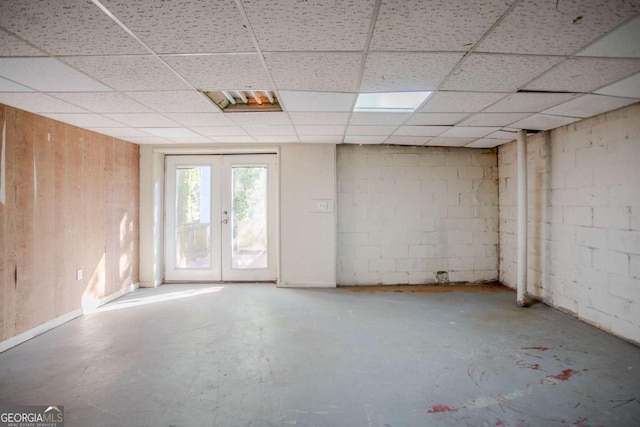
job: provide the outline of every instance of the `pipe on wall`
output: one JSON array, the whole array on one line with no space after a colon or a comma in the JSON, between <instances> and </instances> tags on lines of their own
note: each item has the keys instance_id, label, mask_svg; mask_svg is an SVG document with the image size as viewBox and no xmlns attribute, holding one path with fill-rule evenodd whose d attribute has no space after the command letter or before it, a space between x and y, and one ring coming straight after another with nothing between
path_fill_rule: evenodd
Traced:
<instances>
[{"instance_id":1,"label":"pipe on wall","mask_svg":"<svg viewBox=\"0 0 640 427\"><path fill-rule=\"evenodd\" d=\"M528 212L527 193L528 189L527 180L527 131L523 129L518 131L517 140L517 305L520 307L527 307L527 267L528 269L527 256L528 229L527 220Z\"/></svg>"}]
</instances>

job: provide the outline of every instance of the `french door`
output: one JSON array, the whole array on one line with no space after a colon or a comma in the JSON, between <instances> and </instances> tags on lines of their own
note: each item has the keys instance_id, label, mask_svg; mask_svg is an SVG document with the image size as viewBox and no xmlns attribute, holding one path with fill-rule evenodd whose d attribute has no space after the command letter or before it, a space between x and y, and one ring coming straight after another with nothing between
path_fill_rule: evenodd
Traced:
<instances>
[{"instance_id":1,"label":"french door","mask_svg":"<svg viewBox=\"0 0 640 427\"><path fill-rule=\"evenodd\" d=\"M276 275L276 170L277 164L275 154L253 155L218 155L166 156L165 217L165 281L276 281Z\"/></svg>"}]
</instances>

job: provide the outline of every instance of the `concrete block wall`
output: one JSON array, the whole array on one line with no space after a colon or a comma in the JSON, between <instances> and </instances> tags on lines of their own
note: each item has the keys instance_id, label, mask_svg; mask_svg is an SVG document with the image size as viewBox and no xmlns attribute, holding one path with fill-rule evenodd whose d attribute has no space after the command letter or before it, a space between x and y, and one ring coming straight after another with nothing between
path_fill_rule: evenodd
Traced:
<instances>
[{"instance_id":1,"label":"concrete block wall","mask_svg":"<svg viewBox=\"0 0 640 427\"><path fill-rule=\"evenodd\" d=\"M0 104L0 135L4 129L5 138L0 140L0 187L0 352L8 340L62 318L69 320L69 315L135 286L138 280L139 149L137 145L82 129ZM83 270L83 278L77 279L77 269Z\"/></svg>"},{"instance_id":2,"label":"concrete block wall","mask_svg":"<svg viewBox=\"0 0 640 427\"><path fill-rule=\"evenodd\" d=\"M635 342L640 342L640 103L629 107L575 123L546 133L530 136L528 142L529 260L528 273L530 293L553 306L575 314L582 319ZM499 147L500 249L500 280L511 287L516 285L516 148L514 142Z\"/></svg>"},{"instance_id":3,"label":"concrete block wall","mask_svg":"<svg viewBox=\"0 0 640 427\"><path fill-rule=\"evenodd\" d=\"M337 205L337 283L344 285L406 284L436 283L437 272L446 271L450 282L492 281L498 279L498 215L497 158L495 150L453 148L338 145L337 150L338 200Z\"/></svg>"}]
</instances>

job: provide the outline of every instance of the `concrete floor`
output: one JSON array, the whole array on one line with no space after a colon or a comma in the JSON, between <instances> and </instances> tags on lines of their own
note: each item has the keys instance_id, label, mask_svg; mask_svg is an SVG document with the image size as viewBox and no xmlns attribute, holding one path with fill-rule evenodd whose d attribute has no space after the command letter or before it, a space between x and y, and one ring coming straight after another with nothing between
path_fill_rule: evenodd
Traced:
<instances>
[{"instance_id":1,"label":"concrete floor","mask_svg":"<svg viewBox=\"0 0 640 427\"><path fill-rule=\"evenodd\" d=\"M346 289L277 289L270 285L166 285L156 289L142 289L19 346L0 354L0 404L59 404L65 406L66 426L494 426L633 426L640 425L640 348L541 304L518 310L512 291L398 292L353 291Z\"/></svg>"}]
</instances>

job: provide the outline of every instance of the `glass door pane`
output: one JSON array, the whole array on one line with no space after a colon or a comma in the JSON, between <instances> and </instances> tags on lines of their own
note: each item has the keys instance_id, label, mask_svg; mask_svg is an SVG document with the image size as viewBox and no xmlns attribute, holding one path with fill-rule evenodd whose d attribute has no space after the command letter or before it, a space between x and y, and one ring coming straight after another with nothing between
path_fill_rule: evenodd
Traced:
<instances>
[{"instance_id":1,"label":"glass door pane","mask_svg":"<svg viewBox=\"0 0 640 427\"><path fill-rule=\"evenodd\" d=\"M268 241L267 178L267 166L238 166L232 168L232 199L231 216L232 238L231 247L232 251L231 258L231 269L263 269L268 267Z\"/></svg>"},{"instance_id":2,"label":"glass door pane","mask_svg":"<svg viewBox=\"0 0 640 427\"><path fill-rule=\"evenodd\" d=\"M211 267L211 242L210 238L211 232L211 166L194 166L190 167L178 166L176 170L176 195L175 204L176 208L175 225L175 265L177 269L199 269Z\"/></svg>"}]
</instances>

